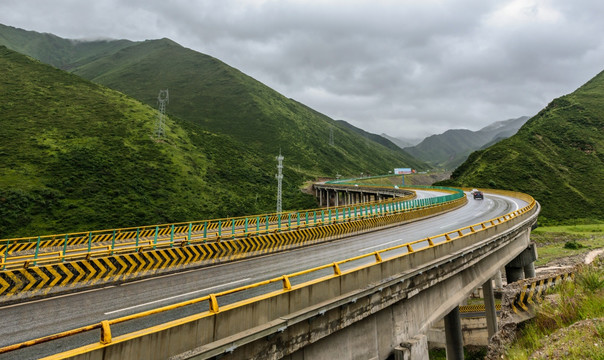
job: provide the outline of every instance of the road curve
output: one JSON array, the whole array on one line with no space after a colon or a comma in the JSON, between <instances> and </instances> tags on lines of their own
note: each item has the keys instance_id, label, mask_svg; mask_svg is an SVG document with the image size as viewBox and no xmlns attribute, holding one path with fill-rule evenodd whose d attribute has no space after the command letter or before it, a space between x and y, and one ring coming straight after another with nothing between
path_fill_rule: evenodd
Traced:
<instances>
[{"instance_id":1,"label":"road curve","mask_svg":"<svg viewBox=\"0 0 604 360\"><path fill-rule=\"evenodd\" d=\"M435 217L379 231L372 232L318 245L231 263L193 270L87 291L2 307L0 313L3 325L0 329L0 347L95 323L112 318L116 318L214 293L349 258L474 224L511 212L526 205L522 200L498 195L486 194L484 201L470 199L466 206ZM5 354L0 354L0 359L25 358L36 358L98 341L99 331L91 332L56 342L42 344ZM207 310L207 303L203 303L182 308L142 319L112 326L112 335L116 336L201 311ZM265 288L231 295L220 299L220 305L271 290ZM418 191L418 197L435 196L429 192ZM306 279L299 277L293 285ZM347 266L358 266L358 262ZM281 286L277 283L275 289Z\"/></svg>"}]
</instances>

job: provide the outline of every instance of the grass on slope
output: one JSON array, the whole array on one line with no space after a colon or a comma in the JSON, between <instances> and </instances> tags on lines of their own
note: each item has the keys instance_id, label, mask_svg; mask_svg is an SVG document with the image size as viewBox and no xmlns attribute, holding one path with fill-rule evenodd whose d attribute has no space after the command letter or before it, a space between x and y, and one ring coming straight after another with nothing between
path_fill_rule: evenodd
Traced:
<instances>
[{"instance_id":1,"label":"grass on slope","mask_svg":"<svg viewBox=\"0 0 604 360\"><path fill-rule=\"evenodd\" d=\"M108 40L86 41L79 41L64 39L48 33L41 34L33 31L28 31L0 24L0 45L3 45L10 49L32 57L46 63L62 69L68 69L77 66L82 63L86 63L115 52L125 47L131 46L133 42L126 40Z\"/></svg>"},{"instance_id":2,"label":"grass on slope","mask_svg":"<svg viewBox=\"0 0 604 360\"><path fill-rule=\"evenodd\" d=\"M538 307L536 315L523 329L515 342L507 349L506 359L514 360L535 359L604 359L604 262L601 257L591 266L585 266L576 275L575 282L564 282L553 291L554 296L545 301Z\"/></svg>"},{"instance_id":3,"label":"grass on slope","mask_svg":"<svg viewBox=\"0 0 604 360\"><path fill-rule=\"evenodd\" d=\"M538 259L535 264L538 266L543 266L553 261L587 253L595 249L600 249L604 248L604 224L586 224L584 225L556 226L540 227L531 232L531 239L537 243L538 249Z\"/></svg>"},{"instance_id":4,"label":"grass on slope","mask_svg":"<svg viewBox=\"0 0 604 360\"><path fill-rule=\"evenodd\" d=\"M275 198L274 161L268 164L245 146L228 137L211 133L189 123L173 118L167 120L165 142L157 142L152 137L156 116L156 111L122 94L37 62L0 46L0 68L5 75L0 80L0 126L3 130L3 140L0 144L0 238L121 227L267 212L274 208ZM284 208L312 206L313 200L300 194L292 169L285 170Z\"/></svg>"},{"instance_id":5,"label":"grass on slope","mask_svg":"<svg viewBox=\"0 0 604 360\"><path fill-rule=\"evenodd\" d=\"M451 180L441 183L449 185L508 189L528 193L537 199L542 205L541 222L547 224L581 220L592 223L595 219L604 219L604 209L601 205L604 201L604 127L604 104L601 100L604 96L604 73L600 73L575 92L554 100L543 110L524 125L516 135L500 142L485 150L473 153L464 164L454 171Z\"/></svg>"},{"instance_id":6,"label":"grass on slope","mask_svg":"<svg viewBox=\"0 0 604 360\"><path fill-rule=\"evenodd\" d=\"M167 112L217 133L226 134L256 149L261 156L274 156L281 150L289 161L308 175L333 175L337 172L350 174L367 173L383 173L392 167L408 166L422 169L426 166L396 147L388 148L371 140L367 140L352 130L333 126L335 146L329 146L329 129L335 122L329 118L291 99L286 98L259 82L214 58L183 47L167 39L142 42L100 59L74 69L74 73L91 80L126 93L152 106L156 106L158 90L168 88L170 92L170 101Z\"/></svg>"}]
</instances>

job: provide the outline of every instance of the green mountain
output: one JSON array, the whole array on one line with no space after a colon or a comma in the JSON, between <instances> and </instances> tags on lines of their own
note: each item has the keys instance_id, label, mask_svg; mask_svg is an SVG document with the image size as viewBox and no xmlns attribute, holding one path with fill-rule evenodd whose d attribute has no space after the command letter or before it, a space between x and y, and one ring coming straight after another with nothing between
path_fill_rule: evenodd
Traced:
<instances>
[{"instance_id":1,"label":"green mountain","mask_svg":"<svg viewBox=\"0 0 604 360\"><path fill-rule=\"evenodd\" d=\"M396 147L387 148L374 141L366 142L353 130L340 127L334 128L334 146L329 145L329 127L334 124L333 120L291 99L286 98L263 84L212 57L185 48L167 39L143 42L121 50L112 55L74 69L75 74L118 90L151 105L157 104L157 89L168 88L170 92L169 113L218 133L226 134L255 148L261 155L274 156L280 149L287 154L295 154L296 163L315 174L330 174L335 165L341 172L350 171L354 173L370 169L372 162L387 164L399 162L419 167L426 167Z\"/></svg>"},{"instance_id":2,"label":"green mountain","mask_svg":"<svg viewBox=\"0 0 604 360\"><path fill-rule=\"evenodd\" d=\"M110 40L86 41L70 40L61 38L51 34L28 31L0 24L0 44L18 52L28 55L43 62L62 69L68 69L76 67L80 64L86 63L115 52L125 47L131 46L133 42L126 40Z\"/></svg>"},{"instance_id":3,"label":"green mountain","mask_svg":"<svg viewBox=\"0 0 604 360\"><path fill-rule=\"evenodd\" d=\"M398 147L395 143L388 139L380 135L370 133L354 126L351 124L343 120L336 120L336 126L341 127L339 128L351 130L356 133L367 139L380 144L388 148L398 151Z\"/></svg>"},{"instance_id":4,"label":"green mountain","mask_svg":"<svg viewBox=\"0 0 604 360\"><path fill-rule=\"evenodd\" d=\"M284 157L283 209L313 207L314 200L299 191L303 183L318 176L353 176L360 173L381 174L396 166L426 168L401 150L390 148L361 136L354 130L337 126L334 120L282 95L214 58L187 49L167 39L140 42L116 41L77 42L43 34L0 26L0 43L79 75L70 75L2 48L2 66L0 124L11 139L0 144L0 237L63 232L271 212L276 203L275 156L281 151ZM156 120L157 93L166 87L170 92L166 141L158 143L151 138ZM119 93L86 81L83 76L123 92ZM334 126L334 145L329 145L329 129Z\"/></svg>"},{"instance_id":5,"label":"green mountain","mask_svg":"<svg viewBox=\"0 0 604 360\"><path fill-rule=\"evenodd\" d=\"M168 39L161 39L134 43L126 47L116 45L116 51L107 55L106 46L95 42L86 54L88 62L78 60L77 64L62 62L49 64L67 69L78 75L129 95L153 107L157 107L157 97L160 89L168 89L170 96L167 113L200 126L210 131L226 135L255 149L261 157L272 158L281 150L291 163L308 176L334 175L334 170L344 175L364 173L383 173L394 165L424 169L428 166L415 159L401 149L394 147L385 147L376 141L368 141L353 130L342 127L334 127L335 146L329 145L329 128L336 124L332 119L278 93L261 83L214 58L183 47ZM36 44L35 33L15 29L24 33ZM6 47L18 49L13 43L6 43ZM37 53L33 51L25 54L35 57Z\"/></svg>"},{"instance_id":6,"label":"green mountain","mask_svg":"<svg viewBox=\"0 0 604 360\"><path fill-rule=\"evenodd\" d=\"M39 62L0 46L0 70L3 75L0 81L0 127L4 136L0 146L0 238L171 222L240 215L273 211L275 204L275 159L262 159L248 147L227 136L212 133L186 121L171 117L166 120L166 139L159 142L152 138L157 114L154 109L122 94ZM284 208L311 207L315 201L299 192L299 174L288 166L284 171Z\"/></svg>"},{"instance_id":7,"label":"green mountain","mask_svg":"<svg viewBox=\"0 0 604 360\"><path fill-rule=\"evenodd\" d=\"M543 205L541 220L547 222L562 222L574 219L604 219L604 126L604 73L603 71L574 92L556 99L531 119L513 136L486 149L472 153L466 162L456 169L447 184L464 186L498 188L522 191L532 195Z\"/></svg>"},{"instance_id":8,"label":"green mountain","mask_svg":"<svg viewBox=\"0 0 604 360\"><path fill-rule=\"evenodd\" d=\"M407 152L418 159L438 168L453 169L463 163L472 152L491 145L505 138L512 136L529 118L524 116L519 118L496 122L477 131L473 131L464 129L457 129L449 130L441 134L429 136L420 143L414 146L403 148Z\"/></svg>"}]
</instances>

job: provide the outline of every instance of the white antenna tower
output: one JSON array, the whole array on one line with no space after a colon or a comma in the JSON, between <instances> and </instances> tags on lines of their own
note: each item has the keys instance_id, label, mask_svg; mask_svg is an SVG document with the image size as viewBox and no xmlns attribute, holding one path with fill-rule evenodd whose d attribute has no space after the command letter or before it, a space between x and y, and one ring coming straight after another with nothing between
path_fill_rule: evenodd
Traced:
<instances>
[{"instance_id":1,"label":"white antenna tower","mask_svg":"<svg viewBox=\"0 0 604 360\"><path fill-rule=\"evenodd\" d=\"M168 89L164 90L160 90L158 97L159 109L158 116L156 124L156 128L155 135L158 140L162 139L164 135L164 125L165 111L166 105L169 101L169 96Z\"/></svg>"},{"instance_id":2,"label":"white antenna tower","mask_svg":"<svg viewBox=\"0 0 604 360\"><path fill-rule=\"evenodd\" d=\"M278 182L277 199L277 210L276 208L277 213L281 213L282 211L282 182L283 176L282 172L283 166L282 162L284 158L281 154L280 150L279 156L275 157L278 162L277 169L278 167L278 174L275 176Z\"/></svg>"},{"instance_id":3,"label":"white antenna tower","mask_svg":"<svg viewBox=\"0 0 604 360\"><path fill-rule=\"evenodd\" d=\"M334 146L334 142L333 127L330 127L329 140L329 144L330 146Z\"/></svg>"}]
</instances>

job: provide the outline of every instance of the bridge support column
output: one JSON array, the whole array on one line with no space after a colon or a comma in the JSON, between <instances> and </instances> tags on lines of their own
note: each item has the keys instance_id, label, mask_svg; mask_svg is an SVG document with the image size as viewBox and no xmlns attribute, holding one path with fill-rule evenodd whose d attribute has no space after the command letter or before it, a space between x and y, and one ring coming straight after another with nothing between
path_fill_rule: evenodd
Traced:
<instances>
[{"instance_id":1,"label":"bridge support column","mask_svg":"<svg viewBox=\"0 0 604 360\"><path fill-rule=\"evenodd\" d=\"M444 318L447 360L464 360L463 339L459 307L455 306Z\"/></svg>"},{"instance_id":2,"label":"bridge support column","mask_svg":"<svg viewBox=\"0 0 604 360\"><path fill-rule=\"evenodd\" d=\"M335 205L336 207L339 206L339 191L336 190L335 193Z\"/></svg>"},{"instance_id":3,"label":"bridge support column","mask_svg":"<svg viewBox=\"0 0 604 360\"><path fill-rule=\"evenodd\" d=\"M323 191L322 189L318 189L319 205L321 208L323 205Z\"/></svg>"},{"instance_id":4,"label":"bridge support column","mask_svg":"<svg viewBox=\"0 0 604 360\"><path fill-rule=\"evenodd\" d=\"M402 343L394 349L394 360L423 360L428 359L428 352L427 335L418 335Z\"/></svg>"},{"instance_id":5,"label":"bridge support column","mask_svg":"<svg viewBox=\"0 0 604 360\"><path fill-rule=\"evenodd\" d=\"M493 279L495 283L495 287L498 289L502 289L503 285L502 280L502 275L501 270L498 270Z\"/></svg>"},{"instance_id":6,"label":"bridge support column","mask_svg":"<svg viewBox=\"0 0 604 360\"><path fill-rule=\"evenodd\" d=\"M505 267L507 284L517 281L526 277L534 277L535 275L534 263L537 259L537 252L536 248L535 243L531 243L528 247L509 263Z\"/></svg>"},{"instance_id":7,"label":"bridge support column","mask_svg":"<svg viewBox=\"0 0 604 360\"><path fill-rule=\"evenodd\" d=\"M330 192L327 188L326 191L326 207L330 208Z\"/></svg>"},{"instance_id":8,"label":"bridge support column","mask_svg":"<svg viewBox=\"0 0 604 360\"><path fill-rule=\"evenodd\" d=\"M489 340L496 333L497 329L497 318L493 288L491 278L483 284L483 291L485 310L487 324L488 336Z\"/></svg>"},{"instance_id":9,"label":"bridge support column","mask_svg":"<svg viewBox=\"0 0 604 360\"><path fill-rule=\"evenodd\" d=\"M531 278L536 276L535 268L534 266L534 262L531 262L523 267L525 278Z\"/></svg>"}]
</instances>

